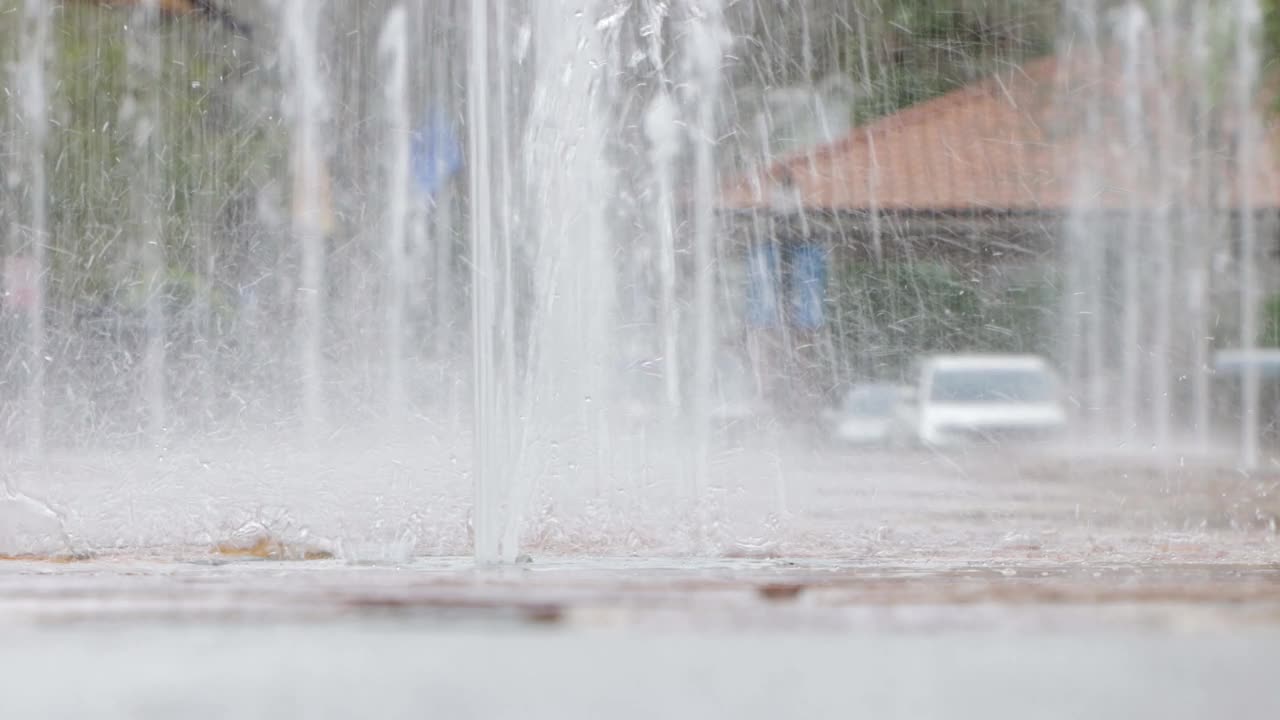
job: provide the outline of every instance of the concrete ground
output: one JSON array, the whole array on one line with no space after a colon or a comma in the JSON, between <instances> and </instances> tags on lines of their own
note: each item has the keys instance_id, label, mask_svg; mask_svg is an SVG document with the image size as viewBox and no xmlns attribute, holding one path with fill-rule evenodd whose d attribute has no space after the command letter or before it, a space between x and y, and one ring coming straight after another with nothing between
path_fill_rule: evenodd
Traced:
<instances>
[{"instance_id":1,"label":"concrete ground","mask_svg":"<svg viewBox=\"0 0 1280 720\"><path fill-rule=\"evenodd\" d=\"M1280 569L1221 565L1075 566L983 565L930 570L775 560L572 562L477 572L464 561L422 560L393 567L355 567L339 561L296 563L239 560L220 564L98 560L59 567L27 561L0 568L0 713L21 718L412 717L503 718L799 717L956 718L1272 718L1280 711L1275 652L1280 636Z\"/></svg>"},{"instance_id":2,"label":"concrete ground","mask_svg":"<svg viewBox=\"0 0 1280 720\"><path fill-rule=\"evenodd\" d=\"M1239 472L1219 457L1154 457L1110 447L897 454L787 440L774 435L725 443L713 454L704 502L690 503L681 455L662 443L613 448L608 469L567 448L527 489L521 564L478 570L469 559L469 476L447 441L352 444L305 452L249 446L166 452L162 457L117 454L55 456L38 463L6 460L0 511L0 717L645 717L1274 717L1280 715L1275 649L1280 635L1279 471Z\"/></svg>"}]
</instances>

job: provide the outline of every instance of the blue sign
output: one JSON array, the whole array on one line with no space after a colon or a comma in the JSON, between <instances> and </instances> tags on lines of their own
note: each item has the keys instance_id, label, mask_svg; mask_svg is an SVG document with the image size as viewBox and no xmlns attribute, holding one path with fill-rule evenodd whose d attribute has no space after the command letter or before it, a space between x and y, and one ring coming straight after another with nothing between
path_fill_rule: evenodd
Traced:
<instances>
[{"instance_id":1,"label":"blue sign","mask_svg":"<svg viewBox=\"0 0 1280 720\"><path fill-rule=\"evenodd\" d=\"M791 324L797 329L813 331L821 328L825 321L824 305L828 271L828 260L825 248L816 244L800 244L789 248L789 269L790 273L789 296L789 305Z\"/></svg>"},{"instance_id":2,"label":"blue sign","mask_svg":"<svg viewBox=\"0 0 1280 720\"><path fill-rule=\"evenodd\" d=\"M411 145L413 176L420 190L433 198L463 166L463 155L462 148L445 113L435 110L430 112L426 123L412 134Z\"/></svg>"},{"instance_id":3,"label":"blue sign","mask_svg":"<svg viewBox=\"0 0 1280 720\"><path fill-rule=\"evenodd\" d=\"M779 303L781 279L779 268L778 247L772 243L754 245L750 250L747 261L746 320L749 327L753 329L764 329L777 327L781 321Z\"/></svg>"}]
</instances>

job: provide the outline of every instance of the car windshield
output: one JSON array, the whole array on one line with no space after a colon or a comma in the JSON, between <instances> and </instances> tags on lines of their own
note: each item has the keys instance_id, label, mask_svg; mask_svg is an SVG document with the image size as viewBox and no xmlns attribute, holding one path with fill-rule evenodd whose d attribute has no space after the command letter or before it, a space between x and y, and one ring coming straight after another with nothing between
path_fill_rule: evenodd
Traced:
<instances>
[{"instance_id":1,"label":"car windshield","mask_svg":"<svg viewBox=\"0 0 1280 720\"><path fill-rule=\"evenodd\" d=\"M941 370L933 374L930 401L941 403L1034 403L1051 401L1055 385L1049 373L1036 369L1009 369L976 368Z\"/></svg>"},{"instance_id":2,"label":"car windshield","mask_svg":"<svg viewBox=\"0 0 1280 720\"><path fill-rule=\"evenodd\" d=\"M846 396L844 408L848 414L867 417L884 417L890 415L897 399L898 394L895 389L888 387L875 387L855 389Z\"/></svg>"}]
</instances>

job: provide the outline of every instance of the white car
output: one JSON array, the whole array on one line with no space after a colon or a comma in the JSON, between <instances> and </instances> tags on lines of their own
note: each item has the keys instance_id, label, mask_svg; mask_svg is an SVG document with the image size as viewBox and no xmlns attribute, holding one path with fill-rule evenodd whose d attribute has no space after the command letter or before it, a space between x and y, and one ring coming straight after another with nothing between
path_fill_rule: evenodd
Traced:
<instances>
[{"instance_id":1,"label":"white car","mask_svg":"<svg viewBox=\"0 0 1280 720\"><path fill-rule=\"evenodd\" d=\"M945 355L928 358L920 364L914 394L900 405L895 423L895 439L908 439L930 447L1015 443L1050 440L1059 436L1066 428L1067 418L1056 375L1045 359L1033 355Z\"/></svg>"},{"instance_id":2,"label":"white car","mask_svg":"<svg viewBox=\"0 0 1280 720\"><path fill-rule=\"evenodd\" d=\"M889 441L896 410L905 397L907 389L902 386L882 383L856 385L846 393L839 407L826 410L824 414L833 437L842 442L864 445L882 444Z\"/></svg>"}]
</instances>

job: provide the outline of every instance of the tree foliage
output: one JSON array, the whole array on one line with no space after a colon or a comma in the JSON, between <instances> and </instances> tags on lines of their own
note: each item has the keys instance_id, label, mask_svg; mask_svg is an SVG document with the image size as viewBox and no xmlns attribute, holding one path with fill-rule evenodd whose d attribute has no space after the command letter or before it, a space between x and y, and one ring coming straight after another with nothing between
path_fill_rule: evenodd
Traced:
<instances>
[{"instance_id":1,"label":"tree foliage","mask_svg":"<svg viewBox=\"0 0 1280 720\"><path fill-rule=\"evenodd\" d=\"M1274 73L1277 68L1277 61L1280 61L1280 0L1260 0L1263 15L1262 36L1262 43L1265 60L1264 65L1268 73Z\"/></svg>"}]
</instances>

